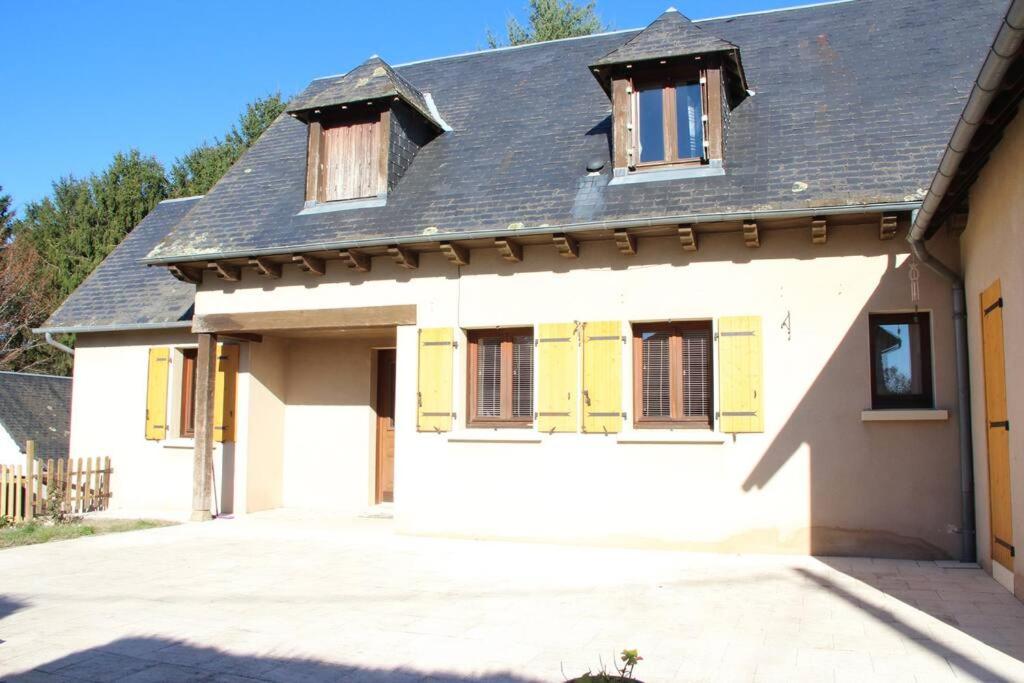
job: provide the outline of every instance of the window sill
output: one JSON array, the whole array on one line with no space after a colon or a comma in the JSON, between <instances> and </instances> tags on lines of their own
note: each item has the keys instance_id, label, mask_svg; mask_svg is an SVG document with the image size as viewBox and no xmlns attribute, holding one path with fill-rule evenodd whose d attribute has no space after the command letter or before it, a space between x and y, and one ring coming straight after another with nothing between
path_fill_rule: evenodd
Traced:
<instances>
[{"instance_id":1,"label":"window sill","mask_svg":"<svg viewBox=\"0 0 1024 683\"><path fill-rule=\"evenodd\" d=\"M541 434L529 427L521 428L472 428L450 432L447 436L447 441L452 444L461 442L474 443L488 442L495 443L539 443L542 439Z\"/></svg>"},{"instance_id":2,"label":"window sill","mask_svg":"<svg viewBox=\"0 0 1024 683\"><path fill-rule=\"evenodd\" d=\"M194 449L194 438L188 437L165 439L162 443L162 448L173 449Z\"/></svg>"},{"instance_id":3,"label":"window sill","mask_svg":"<svg viewBox=\"0 0 1024 683\"><path fill-rule=\"evenodd\" d=\"M866 422L922 421L944 421L949 419L948 411L940 409L886 409L882 410L864 410L861 414L861 421Z\"/></svg>"},{"instance_id":4,"label":"window sill","mask_svg":"<svg viewBox=\"0 0 1024 683\"><path fill-rule=\"evenodd\" d=\"M366 208L382 207L386 205L386 196L380 196L378 197L373 197L325 202L307 202L303 209L296 215L300 216Z\"/></svg>"},{"instance_id":5,"label":"window sill","mask_svg":"<svg viewBox=\"0 0 1024 683\"><path fill-rule=\"evenodd\" d=\"M609 186L679 180L694 178L725 176L725 169L721 166L714 163L695 167L687 167L658 170L643 170L628 172L623 169L615 169L615 176L608 182Z\"/></svg>"},{"instance_id":6,"label":"window sill","mask_svg":"<svg viewBox=\"0 0 1024 683\"><path fill-rule=\"evenodd\" d=\"M722 433L699 429L679 429L675 430L659 429L644 429L624 432L618 435L617 442L627 444L724 444L728 439L728 435Z\"/></svg>"}]
</instances>

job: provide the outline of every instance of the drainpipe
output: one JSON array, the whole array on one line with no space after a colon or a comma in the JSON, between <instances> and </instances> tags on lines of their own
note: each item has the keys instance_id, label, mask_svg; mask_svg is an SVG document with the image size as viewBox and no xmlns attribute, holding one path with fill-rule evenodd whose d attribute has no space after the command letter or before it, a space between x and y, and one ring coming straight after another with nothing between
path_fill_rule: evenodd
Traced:
<instances>
[{"instance_id":1,"label":"drainpipe","mask_svg":"<svg viewBox=\"0 0 1024 683\"><path fill-rule=\"evenodd\" d=\"M55 340L50 332L45 332L44 335L45 342L49 345L73 357L75 353L74 349Z\"/></svg>"},{"instance_id":2,"label":"drainpipe","mask_svg":"<svg viewBox=\"0 0 1024 683\"><path fill-rule=\"evenodd\" d=\"M1024 44L1024 0L1013 0L992 45L973 87L967 103L944 153L938 169L920 209L913 213L912 225L907 238L913 253L918 260L951 283L955 337L955 354L958 400L958 413L961 478L961 559L965 562L976 562L976 541L973 471L973 447L970 416L970 396L966 317L966 297L963 277L928 253L925 243L925 235L961 164L979 127L983 124L988 108L1001 86L1005 75Z\"/></svg>"}]
</instances>

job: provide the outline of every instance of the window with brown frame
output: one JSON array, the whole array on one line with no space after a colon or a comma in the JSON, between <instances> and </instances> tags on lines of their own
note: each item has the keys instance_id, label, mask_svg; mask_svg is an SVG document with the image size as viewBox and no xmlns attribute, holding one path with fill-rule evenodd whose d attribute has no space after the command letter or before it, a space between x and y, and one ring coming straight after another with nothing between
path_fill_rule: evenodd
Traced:
<instances>
[{"instance_id":1,"label":"window with brown frame","mask_svg":"<svg viewBox=\"0 0 1024 683\"><path fill-rule=\"evenodd\" d=\"M872 409L925 409L934 407L932 385L930 330L929 313L911 313L869 314L870 348L872 362L871 375Z\"/></svg>"},{"instance_id":2,"label":"window with brown frame","mask_svg":"<svg viewBox=\"0 0 1024 683\"><path fill-rule=\"evenodd\" d=\"M713 382L712 359L712 330L710 321L692 321L690 322L639 324L633 326L634 348L634 422L636 427L689 428L712 428L712 390Z\"/></svg>"},{"instance_id":3,"label":"window with brown frame","mask_svg":"<svg viewBox=\"0 0 1024 683\"><path fill-rule=\"evenodd\" d=\"M181 353L182 357L181 394L180 431L179 437L193 437L195 429L195 399L196 389L197 349L183 349Z\"/></svg>"},{"instance_id":4,"label":"window with brown frame","mask_svg":"<svg viewBox=\"0 0 1024 683\"><path fill-rule=\"evenodd\" d=\"M532 328L520 329L474 330L468 332L468 424L472 427L503 427L526 426L532 423L533 413L534 338Z\"/></svg>"},{"instance_id":5,"label":"window with brown frame","mask_svg":"<svg viewBox=\"0 0 1024 683\"><path fill-rule=\"evenodd\" d=\"M635 165L639 167L655 165L699 165L707 158L704 118L705 107L703 89L699 80L669 78L644 81L634 81L633 102Z\"/></svg>"}]
</instances>

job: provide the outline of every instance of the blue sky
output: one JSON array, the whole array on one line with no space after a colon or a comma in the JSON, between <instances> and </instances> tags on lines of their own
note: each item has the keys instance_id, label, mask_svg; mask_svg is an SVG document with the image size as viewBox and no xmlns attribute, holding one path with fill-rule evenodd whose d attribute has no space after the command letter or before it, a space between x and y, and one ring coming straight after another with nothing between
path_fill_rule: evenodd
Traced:
<instances>
[{"instance_id":1,"label":"blue sky","mask_svg":"<svg viewBox=\"0 0 1024 683\"><path fill-rule=\"evenodd\" d=\"M4 30L0 45L0 84L3 88L0 110L0 184L19 206L48 194L52 180L67 174L84 175L103 169L115 152L136 147L167 165L197 144L226 132L248 100L274 91L293 96L315 77L344 72L376 52L392 64L485 48L485 29L501 34L507 16L525 17L527 0L392 0L385 2L280 0L144 2L132 1L14 2L3 2ZM598 0L599 14L613 30L644 26L672 3L693 19L804 4L793 0Z\"/></svg>"}]
</instances>

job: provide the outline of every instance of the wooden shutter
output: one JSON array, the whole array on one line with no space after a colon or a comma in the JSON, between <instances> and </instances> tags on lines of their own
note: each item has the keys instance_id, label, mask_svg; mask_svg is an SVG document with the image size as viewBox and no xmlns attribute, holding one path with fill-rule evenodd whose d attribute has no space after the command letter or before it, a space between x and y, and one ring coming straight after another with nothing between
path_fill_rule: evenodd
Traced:
<instances>
[{"instance_id":1,"label":"wooden shutter","mask_svg":"<svg viewBox=\"0 0 1024 683\"><path fill-rule=\"evenodd\" d=\"M537 349L537 379L538 383L537 398L537 429L543 432L575 432L577 428L578 342L575 322L554 324L540 324L538 328Z\"/></svg>"},{"instance_id":2,"label":"wooden shutter","mask_svg":"<svg viewBox=\"0 0 1024 683\"><path fill-rule=\"evenodd\" d=\"M719 323L720 404L720 431L727 433L756 433L764 431L762 391L762 333L761 318L757 316L720 318Z\"/></svg>"},{"instance_id":3,"label":"wooden shutter","mask_svg":"<svg viewBox=\"0 0 1024 683\"><path fill-rule=\"evenodd\" d=\"M622 422L621 391L621 368L623 340L621 334L621 323L616 321L584 323L583 335L583 431L589 433L616 433L620 431Z\"/></svg>"},{"instance_id":4,"label":"wooden shutter","mask_svg":"<svg viewBox=\"0 0 1024 683\"><path fill-rule=\"evenodd\" d=\"M215 383L214 406L214 440L218 442L233 442L235 438L236 386L239 359L239 346L234 344L228 345L218 344Z\"/></svg>"},{"instance_id":5,"label":"wooden shutter","mask_svg":"<svg viewBox=\"0 0 1024 683\"><path fill-rule=\"evenodd\" d=\"M1009 434L1010 425L1006 399L1005 354L1003 327L1003 299L1001 293L1001 282L997 279L981 296L982 347L985 401L986 435L988 462L991 558L1013 572L1015 549L1013 543L1013 531Z\"/></svg>"},{"instance_id":6,"label":"wooden shutter","mask_svg":"<svg viewBox=\"0 0 1024 683\"><path fill-rule=\"evenodd\" d=\"M417 413L417 431L438 432L450 431L452 427L452 378L454 341L452 328L426 328L419 330Z\"/></svg>"},{"instance_id":7,"label":"wooden shutter","mask_svg":"<svg viewBox=\"0 0 1024 683\"><path fill-rule=\"evenodd\" d=\"M170 357L170 349L166 347L149 348L145 436L146 440L161 440L166 438L167 428L167 400Z\"/></svg>"},{"instance_id":8,"label":"wooden shutter","mask_svg":"<svg viewBox=\"0 0 1024 683\"><path fill-rule=\"evenodd\" d=\"M386 191L386 176L382 178L380 173L381 125L375 120L324 127L322 149L324 156L323 200L328 201L374 197Z\"/></svg>"}]
</instances>

